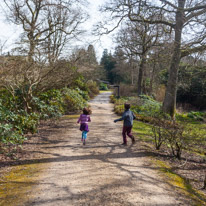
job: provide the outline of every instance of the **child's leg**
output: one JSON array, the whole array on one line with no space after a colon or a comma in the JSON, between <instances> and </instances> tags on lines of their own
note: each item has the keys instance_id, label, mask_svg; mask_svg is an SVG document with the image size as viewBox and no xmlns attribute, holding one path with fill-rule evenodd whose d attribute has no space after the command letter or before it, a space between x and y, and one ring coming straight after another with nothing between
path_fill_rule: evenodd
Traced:
<instances>
[{"instance_id":1,"label":"child's leg","mask_svg":"<svg viewBox=\"0 0 206 206\"><path fill-rule=\"evenodd\" d=\"M86 140L87 136L88 131L87 133L87 131L83 131L83 139Z\"/></svg>"},{"instance_id":2,"label":"child's leg","mask_svg":"<svg viewBox=\"0 0 206 206\"><path fill-rule=\"evenodd\" d=\"M132 139L132 143L135 143L135 139L131 132L132 132L132 127L127 127L127 128L126 132L128 136Z\"/></svg>"},{"instance_id":3,"label":"child's leg","mask_svg":"<svg viewBox=\"0 0 206 206\"><path fill-rule=\"evenodd\" d=\"M82 136L81 141L83 141L84 137L84 131L82 131Z\"/></svg>"},{"instance_id":4,"label":"child's leg","mask_svg":"<svg viewBox=\"0 0 206 206\"><path fill-rule=\"evenodd\" d=\"M123 126L122 134L123 138L123 143L126 144L127 142L126 136L127 128L128 127Z\"/></svg>"},{"instance_id":5,"label":"child's leg","mask_svg":"<svg viewBox=\"0 0 206 206\"><path fill-rule=\"evenodd\" d=\"M83 145L87 144L86 143L87 133L87 131L83 131Z\"/></svg>"}]
</instances>

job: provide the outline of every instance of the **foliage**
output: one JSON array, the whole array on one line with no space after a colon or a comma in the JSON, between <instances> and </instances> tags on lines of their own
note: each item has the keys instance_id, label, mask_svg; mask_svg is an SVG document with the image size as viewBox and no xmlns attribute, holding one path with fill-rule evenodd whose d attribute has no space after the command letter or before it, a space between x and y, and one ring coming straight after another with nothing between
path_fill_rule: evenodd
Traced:
<instances>
[{"instance_id":1,"label":"foliage","mask_svg":"<svg viewBox=\"0 0 206 206\"><path fill-rule=\"evenodd\" d=\"M113 96L111 96L111 100L115 105L114 110L116 113L121 115L124 111L124 103L127 102L131 103L131 109L135 114L138 120L150 123L150 135L153 139L147 137L144 141L149 139L149 141L153 141L157 150L159 150L162 145L166 146L170 149L173 156L179 159L181 159L182 150L185 149L191 151L196 151L201 152L205 150L206 144L206 128L202 126L198 125L194 126L192 122L191 115L195 116L193 120L197 122L196 115L204 118L205 113L201 112L191 112L187 114L177 114L177 121L172 120L170 116L162 112L161 108L161 104L148 96L142 95L140 98L136 97L122 97L119 99L117 99ZM135 131L139 125L144 123L135 123L134 121ZM140 129L138 129L138 137L139 135ZM185 119L190 120L186 123Z\"/></svg>"},{"instance_id":2,"label":"foliage","mask_svg":"<svg viewBox=\"0 0 206 206\"><path fill-rule=\"evenodd\" d=\"M103 90L107 91L108 89L107 84L101 82L99 86L99 90Z\"/></svg>"},{"instance_id":3,"label":"foliage","mask_svg":"<svg viewBox=\"0 0 206 206\"><path fill-rule=\"evenodd\" d=\"M200 121L204 121L204 115L206 115L202 112L198 112L192 111L188 113L187 116L188 117L192 119Z\"/></svg>"},{"instance_id":4,"label":"foliage","mask_svg":"<svg viewBox=\"0 0 206 206\"><path fill-rule=\"evenodd\" d=\"M162 114L161 108L162 104L156 101L152 98L150 96L142 95L140 97L143 103L142 104L140 108L140 109L139 113L144 115L145 116L149 116L154 117L158 116Z\"/></svg>"},{"instance_id":5,"label":"foliage","mask_svg":"<svg viewBox=\"0 0 206 206\"><path fill-rule=\"evenodd\" d=\"M206 113L205 112L195 111L191 111L187 113L176 113L176 119L180 121L191 121L189 122L194 121L204 121L205 117L206 117Z\"/></svg>"},{"instance_id":6,"label":"foliage","mask_svg":"<svg viewBox=\"0 0 206 206\"><path fill-rule=\"evenodd\" d=\"M72 112L77 111L83 109L86 105L87 107L86 100L84 100L82 96L78 93L79 92L73 89L65 88L63 90L65 111L66 114L70 112Z\"/></svg>"},{"instance_id":7,"label":"foliage","mask_svg":"<svg viewBox=\"0 0 206 206\"><path fill-rule=\"evenodd\" d=\"M63 107L64 101L63 96L60 90L57 90L53 89L46 92L40 94L39 97L34 97L33 100L34 104L34 108L37 110L40 115L41 119L45 119L58 117L62 115L64 112L64 105Z\"/></svg>"},{"instance_id":8,"label":"foliage","mask_svg":"<svg viewBox=\"0 0 206 206\"><path fill-rule=\"evenodd\" d=\"M83 99L88 101L90 98L88 92L89 91L84 91L78 88L74 89L81 95Z\"/></svg>"},{"instance_id":9,"label":"foliage","mask_svg":"<svg viewBox=\"0 0 206 206\"><path fill-rule=\"evenodd\" d=\"M188 103L200 109L205 109L206 101L206 77L205 66L200 66L189 64L183 64L182 62L179 73L179 80L177 94L177 102L186 103Z\"/></svg>"},{"instance_id":10,"label":"foliage","mask_svg":"<svg viewBox=\"0 0 206 206\"><path fill-rule=\"evenodd\" d=\"M99 90L96 82L92 80L88 80L90 81L86 81L88 82L86 83L89 91L88 92L88 93L91 98L98 94L99 92Z\"/></svg>"},{"instance_id":11,"label":"foliage","mask_svg":"<svg viewBox=\"0 0 206 206\"><path fill-rule=\"evenodd\" d=\"M36 132L38 120L39 120L39 116L35 113L28 114L23 111L24 110L20 110L17 112L11 111L1 104L0 107L0 137L1 135L0 142L7 144L9 143L14 144L18 144L22 143L25 139L23 136L24 133L31 132L33 133Z\"/></svg>"},{"instance_id":12,"label":"foliage","mask_svg":"<svg viewBox=\"0 0 206 206\"><path fill-rule=\"evenodd\" d=\"M1 90L0 95L1 99L0 104L0 142L6 144L10 143L13 144L21 144L25 139L24 134L29 132L34 133L37 131L38 124L40 119L57 118L64 114L80 110L87 105L86 102L89 98L87 91L83 91L78 88L74 89L65 88L63 89L52 89L42 93L36 94L36 96L33 96L31 102L31 112L29 113L24 110L24 104L21 103L21 92L18 90L15 94L17 95L13 96L6 90Z\"/></svg>"},{"instance_id":13,"label":"foliage","mask_svg":"<svg viewBox=\"0 0 206 206\"><path fill-rule=\"evenodd\" d=\"M101 59L100 64L104 67L102 68L106 71L106 75L108 80L112 85L114 83L115 77L116 76L114 72L112 71L115 67L116 62L112 55L110 54L112 53L108 54L108 50L106 48L103 52L103 55Z\"/></svg>"}]
</instances>

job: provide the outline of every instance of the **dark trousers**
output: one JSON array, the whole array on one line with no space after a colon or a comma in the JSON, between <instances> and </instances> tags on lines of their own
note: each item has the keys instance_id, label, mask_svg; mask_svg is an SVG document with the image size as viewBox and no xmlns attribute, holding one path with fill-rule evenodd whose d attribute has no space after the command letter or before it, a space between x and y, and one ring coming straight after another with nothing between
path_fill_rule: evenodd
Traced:
<instances>
[{"instance_id":1,"label":"dark trousers","mask_svg":"<svg viewBox=\"0 0 206 206\"><path fill-rule=\"evenodd\" d=\"M134 138L132 134L131 133L132 129L132 125L131 127L125 126L123 126L122 134L123 138L123 143L127 143L127 139L126 136L129 136L131 139Z\"/></svg>"}]
</instances>

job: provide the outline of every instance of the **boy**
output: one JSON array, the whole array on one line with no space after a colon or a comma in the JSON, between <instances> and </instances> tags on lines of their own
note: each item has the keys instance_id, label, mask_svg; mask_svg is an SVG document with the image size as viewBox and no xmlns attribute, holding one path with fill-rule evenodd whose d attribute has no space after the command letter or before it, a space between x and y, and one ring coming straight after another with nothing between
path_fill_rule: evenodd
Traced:
<instances>
[{"instance_id":1,"label":"boy","mask_svg":"<svg viewBox=\"0 0 206 206\"><path fill-rule=\"evenodd\" d=\"M123 141L122 145L126 146L127 145L127 141L126 134L131 138L133 144L135 143L135 139L133 135L131 133L133 124L133 120L136 118L132 111L130 109L130 104L126 103L124 105L125 110L121 118L114 120L115 124L117 121L121 121L124 120L122 133L123 137Z\"/></svg>"}]
</instances>

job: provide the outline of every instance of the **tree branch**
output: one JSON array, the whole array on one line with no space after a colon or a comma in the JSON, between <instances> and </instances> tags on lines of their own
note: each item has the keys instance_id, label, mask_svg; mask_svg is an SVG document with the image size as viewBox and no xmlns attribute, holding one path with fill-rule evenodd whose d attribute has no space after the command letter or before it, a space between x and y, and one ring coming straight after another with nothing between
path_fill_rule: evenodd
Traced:
<instances>
[{"instance_id":1,"label":"tree branch","mask_svg":"<svg viewBox=\"0 0 206 206\"><path fill-rule=\"evenodd\" d=\"M190 49L182 50L181 53L181 58L189 55L194 53L201 52L206 50L206 45L200 45L202 46L198 46Z\"/></svg>"}]
</instances>

